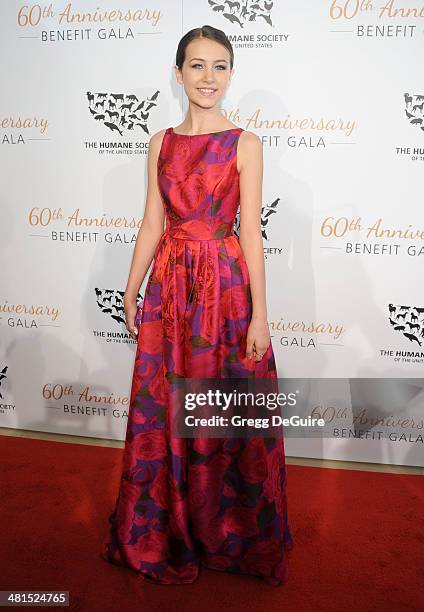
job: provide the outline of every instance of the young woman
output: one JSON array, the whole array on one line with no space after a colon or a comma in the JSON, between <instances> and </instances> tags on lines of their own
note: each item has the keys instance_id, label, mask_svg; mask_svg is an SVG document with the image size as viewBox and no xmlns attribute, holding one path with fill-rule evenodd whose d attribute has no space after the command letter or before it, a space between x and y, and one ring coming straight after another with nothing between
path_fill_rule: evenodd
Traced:
<instances>
[{"instance_id":1,"label":"young woman","mask_svg":"<svg viewBox=\"0 0 424 612\"><path fill-rule=\"evenodd\" d=\"M183 123L154 134L149 144L147 197L144 217L136 242L124 302L128 332L137 340L122 474L117 502L109 519L110 529L102 550L105 560L131 568L145 578L163 584L191 583L198 577L200 566L228 572L259 576L274 585L284 584L288 576L286 552L292 545L286 502L286 470L283 438L183 438L172 435L169 422L170 395L175 381L182 378L278 378L268 326L265 292L265 272L261 226L262 186L262 145L258 136L228 122L218 109L233 75L233 49L225 33L208 25L188 31L177 47L175 73L188 98L189 108ZM136 297L153 258L153 264L146 288L142 310L137 311ZM234 221L240 205L240 237L234 233Z\"/></svg>"}]
</instances>

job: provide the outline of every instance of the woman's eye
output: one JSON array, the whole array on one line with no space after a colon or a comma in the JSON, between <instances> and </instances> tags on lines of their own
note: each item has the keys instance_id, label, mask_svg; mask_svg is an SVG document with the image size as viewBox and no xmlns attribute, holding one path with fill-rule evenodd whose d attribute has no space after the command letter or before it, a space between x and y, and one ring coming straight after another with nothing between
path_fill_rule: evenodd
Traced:
<instances>
[{"instance_id":1,"label":"woman's eye","mask_svg":"<svg viewBox=\"0 0 424 612\"><path fill-rule=\"evenodd\" d=\"M223 70L225 70L227 66L219 65L216 67L219 68ZM193 65L192 64L192 68L195 68L199 66L201 66L203 65L198 63Z\"/></svg>"}]
</instances>

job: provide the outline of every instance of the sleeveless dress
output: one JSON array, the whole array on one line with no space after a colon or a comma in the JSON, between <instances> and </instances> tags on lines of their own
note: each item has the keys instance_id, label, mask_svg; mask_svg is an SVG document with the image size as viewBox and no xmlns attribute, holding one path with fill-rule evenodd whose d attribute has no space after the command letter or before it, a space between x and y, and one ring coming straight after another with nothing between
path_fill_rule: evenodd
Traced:
<instances>
[{"instance_id":1,"label":"sleeveless dress","mask_svg":"<svg viewBox=\"0 0 424 612\"><path fill-rule=\"evenodd\" d=\"M286 493L286 468L283 438L176 438L169 434L167 419L168 387L176 377L205 378L263 377L276 378L277 373L272 344L259 362L246 358L246 335L252 312L249 272L234 226L239 204L239 177L237 169L237 146L242 127L200 135L179 135L170 127L165 130L158 159L157 180L165 210L166 228L156 248L142 306L133 374L121 480L115 508L109 518L108 536L103 542L101 556L109 562L136 570L142 578L164 584L192 583L198 576L201 566L221 571L259 576L272 585L283 585L288 579L287 552L293 545L288 519Z\"/></svg>"}]
</instances>

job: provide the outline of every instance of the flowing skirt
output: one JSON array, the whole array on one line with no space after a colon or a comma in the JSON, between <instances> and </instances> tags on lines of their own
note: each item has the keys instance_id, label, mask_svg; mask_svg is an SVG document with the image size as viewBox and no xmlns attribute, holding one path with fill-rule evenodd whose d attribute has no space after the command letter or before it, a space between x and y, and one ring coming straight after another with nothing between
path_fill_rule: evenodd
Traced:
<instances>
[{"instance_id":1,"label":"flowing skirt","mask_svg":"<svg viewBox=\"0 0 424 612\"><path fill-rule=\"evenodd\" d=\"M108 537L103 541L102 555L107 561L136 570L144 578L163 584L191 583L198 577L200 566L233 573L255 575L274 585L283 585L288 579L287 552L293 545L287 510L284 438L182 438L171 435L168 405L171 385L180 378L277 378L272 342L260 362L246 358L246 336L252 313L249 273L237 236L207 240L176 239L165 232L157 247L143 302L133 374L122 473L117 501L109 520Z\"/></svg>"}]
</instances>

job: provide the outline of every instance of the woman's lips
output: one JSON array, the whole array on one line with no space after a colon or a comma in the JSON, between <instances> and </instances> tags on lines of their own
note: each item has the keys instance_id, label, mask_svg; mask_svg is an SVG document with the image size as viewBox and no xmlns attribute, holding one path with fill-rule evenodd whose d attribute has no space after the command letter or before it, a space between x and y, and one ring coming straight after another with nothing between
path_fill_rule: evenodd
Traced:
<instances>
[{"instance_id":1,"label":"woman's lips","mask_svg":"<svg viewBox=\"0 0 424 612\"><path fill-rule=\"evenodd\" d=\"M216 91L216 89L204 88L197 88L200 93L206 97L214 95L214 94Z\"/></svg>"}]
</instances>

